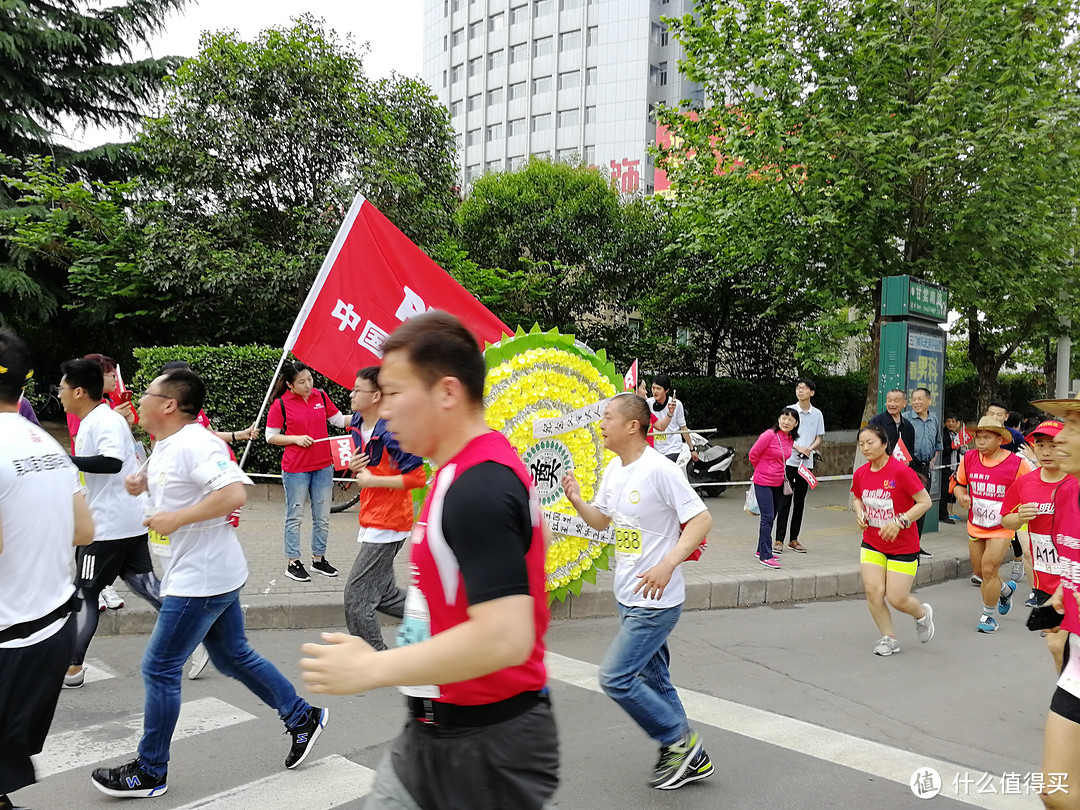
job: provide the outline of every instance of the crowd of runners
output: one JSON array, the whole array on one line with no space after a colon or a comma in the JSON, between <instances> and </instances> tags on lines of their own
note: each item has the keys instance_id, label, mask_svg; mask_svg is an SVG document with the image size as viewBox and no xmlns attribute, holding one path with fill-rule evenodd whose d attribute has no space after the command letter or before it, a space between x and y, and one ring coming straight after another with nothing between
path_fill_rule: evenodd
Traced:
<instances>
[{"instance_id":1,"label":"crowd of runners","mask_svg":"<svg viewBox=\"0 0 1080 810\"><path fill-rule=\"evenodd\" d=\"M392 685L405 695L406 722L379 766L366 808L546 807L559 784L559 749L544 657L548 616L544 567L548 533L530 475L507 440L483 421L484 358L469 331L454 316L432 311L402 324L385 342L381 366L358 369L346 416L313 384L311 370L301 362L287 363L262 436L283 449L284 565L291 580L339 575L326 556L332 462L327 427L349 429L355 450L348 464L361 488L359 548L345 587L346 633L328 633L302 647L302 684L314 695L354 695ZM66 450L28 418L22 392L34 374L29 348L14 334L0 329L0 722L0 810L16 807L10 794L35 781L31 757L42 750L61 689L82 687L99 612L117 603L107 590L118 578L159 612L141 664L145 692L143 734L134 760L90 773L94 787L117 798L156 797L168 791L170 743L179 715L183 677L197 677L207 664L240 681L277 712L289 736L284 768L302 766L331 714L300 697L295 686L248 644L239 597L249 571L235 531L249 481L228 445L253 437L256 427L215 433L204 413L205 384L184 361L166 364L132 407L110 358L93 354L63 364L59 397L68 416L72 443ZM1074 654L1080 631L1080 399L1035 402L1049 417L1022 434L1004 422L1013 416L997 402L969 429L952 417L937 425L927 390L888 392L886 409L857 433L861 457L850 484L855 519L862 531L860 566L880 657L901 652L891 611L911 616L920 643L935 638L933 608L910 594L924 550L920 539L934 481L940 480L939 519L964 519L980 606L973 630L991 635L1014 606L1021 583L1060 676L1047 719L1043 770L1055 774L1080 773L1080 658ZM681 563L696 553L712 527L710 512L673 460L691 439L668 379L658 374L650 391L617 395L605 407L600 429L612 458L588 502L573 474L561 478L564 494L585 524L614 535L614 590L620 626L600 665L600 686L659 748L647 783L667 791L710 776L715 768L671 681L669 641L686 597ZM749 453L760 528L755 554L762 565L777 570L784 552L813 553L799 540L805 502L826 430L812 380L805 379ZM375 612L399 618L396 645L387 648ZM409 539L410 582L396 583L393 562ZM1042 796L1048 807L1080 807L1080 790ZM301 554L300 526L311 513L310 565ZM411 491L427 484L428 494L415 520ZM131 433L135 421L153 439L148 453Z\"/></svg>"}]
</instances>

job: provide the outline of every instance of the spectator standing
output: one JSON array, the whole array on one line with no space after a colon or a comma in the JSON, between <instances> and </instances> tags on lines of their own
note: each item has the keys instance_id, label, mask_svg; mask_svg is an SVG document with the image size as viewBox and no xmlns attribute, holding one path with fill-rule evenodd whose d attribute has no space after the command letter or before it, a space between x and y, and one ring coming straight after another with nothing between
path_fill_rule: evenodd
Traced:
<instances>
[{"instance_id":1,"label":"spectator standing","mask_svg":"<svg viewBox=\"0 0 1080 810\"><path fill-rule=\"evenodd\" d=\"M799 436L798 430L799 416L794 408L785 407L781 411L774 426L763 432L749 451L749 460L754 469L752 480L759 508L759 540L756 555L763 566L780 569L780 561L775 555L784 548L782 543L773 544L772 537L773 526L778 511L790 496L789 485L786 476L786 463Z\"/></svg>"},{"instance_id":2,"label":"spectator standing","mask_svg":"<svg viewBox=\"0 0 1080 810\"><path fill-rule=\"evenodd\" d=\"M698 454L693 449L692 441L687 427L683 405L671 395L671 381L667 374L657 374L654 379L651 389L653 396L647 400L651 413L656 414L656 420L653 424L654 436L654 448L673 462L677 461L684 443L690 448L691 458L696 460Z\"/></svg>"},{"instance_id":3,"label":"spectator standing","mask_svg":"<svg viewBox=\"0 0 1080 810\"><path fill-rule=\"evenodd\" d=\"M798 430L799 442L794 443L791 455L787 462L785 472L792 491L792 497L783 500L778 510L776 537L774 553L783 552L786 533L789 538L788 547L793 551L803 553L808 551L799 540L804 511L804 503L809 487L808 481L799 474L800 466L813 471L817 447L822 445L825 429L822 412L810 403L817 389L812 379L804 378L797 381L795 391L797 401L789 407L797 412L799 419ZM791 515L789 530L788 525L789 510Z\"/></svg>"},{"instance_id":4,"label":"spectator standing","mask_svg":"<svg viewBox=\"0 0 1080 810\"><path fill-rule=\"evenodd\" d=\"M893 389L886 393L886 410L876 415L869 420L868 424L876 424L884 430L888 439L887 453L892 455L899 440L903 441L908 453L912 453L915 439L912 424L902 415L907 403L907 397L905 392L899 389Z\"/></svg>"}]
</instances>

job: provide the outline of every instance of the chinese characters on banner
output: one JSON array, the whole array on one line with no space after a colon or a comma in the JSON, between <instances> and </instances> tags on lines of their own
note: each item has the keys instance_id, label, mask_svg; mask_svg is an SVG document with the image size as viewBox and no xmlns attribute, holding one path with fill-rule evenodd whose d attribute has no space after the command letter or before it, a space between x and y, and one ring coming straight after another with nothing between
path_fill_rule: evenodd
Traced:
<instances>
[{"instance_id":1,"label":"chinese characters on banner","mask_svg":"<svg viewBox=\"0 0 1080 810\"><path fill-rule=\"evenodd\" d=\"M640 185L640 175L638 169L641 161L623 158L621 162L614 160L610 161L611 183L619 192L630 194L637 192Z\"/></svg>"},{"instance_id":2,"label":"chinese characters on banner","mask_svg":"<svg viewBox=\"0 0 1080 810\"><path fill-rule=\"evenodd\" d=\"M581 537L587 540L614 544L614 530L610 527L602 532L595 530L577 516L546 510L541 510L551 529L555 533L575 537Z\"/></svg>"},{"instance_id":3,"label":"chinese characters on banner","mask_svg":"<svg viewBox=\"0 0 1080 810\"><path fill-rule=\"evenodd\" d=\"M605 399L558 417L539 419L533 420L533 437L537 439L562 434L602 419L606 406L610 400Z\"/></svg>"},{"instance_id":4,"label":"chinese characters on banner","mask_svg":"<svg viewBox=\"0 0 1080 810\"><path fill-rule=\"evenodd\" d=\"M493 343L513 332L406 237L369 202L357 195L291 330L285 348L324 375L345 386L352 387L357 369L380 362L383 344L397 326L412 317L433 309L445 310L459 317L483 346L485 341Z\"/></svg>"},{"instance_id":5,"label":"chinese characters on banner","mask_svg":"<svg viewBox=\"0 0 1080 810\"><path fill-rule=\"evenodd\" d=\"M909 324L908 335L907 372L907 390L909 395L917 388L922 387L931 391L931 403L940 420L943 416L937 411L941 407L944 383L945 336L938 330L924 330Z\"/></svg>"}]
</instances>

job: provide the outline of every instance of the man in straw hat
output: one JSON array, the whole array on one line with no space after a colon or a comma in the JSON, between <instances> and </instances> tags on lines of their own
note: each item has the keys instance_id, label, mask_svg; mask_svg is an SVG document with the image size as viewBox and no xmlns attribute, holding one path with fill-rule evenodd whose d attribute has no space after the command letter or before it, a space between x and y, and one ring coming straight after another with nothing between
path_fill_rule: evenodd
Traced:
<instances>
[{"instance_id":1,"label":"man in straw hat","mask_svg":"<svg viewBox=\"0 0 1080 810\"><path fill-rule=\"evenodd\" d=\"M1058 489L1055 499L1053 535L1054 551L1064 564L1060 582L1048 603L1063 614L1061 626L1048 632L1066 631L1068 637L1064 646L1063 669L1053 696L1045 728L1044 753L1042 769L1044 782L1050 783L1049 774L1053 774L1057 782L1067 784L1070 790L1046 792L1040 795L1046 808L1080 808L1080 790L1076 790L1075 775L1080 773L1080 657L1070 653L1080 642L1080 611L1077 581L1080 576L1080 502L1076 489L1067 490L1063 487ZM1080 477L1080 399L1033 401L1033 405L1051 414L1062 418L1064 426L1054 438L1059 469L1076 479Z\"/></svg>"},{"instance_id":2,"label":"man in straw hat","mask_svg":"<svg viewBox=\"0 0 1080 810\"><path fill-rule=\"evenodd\" d=\"M1011 440L1011 435L1001 422L984 416L972 430L977 448L967 452L960 462L957 472L957 486L954 491L958 504L968 512L969 553L974 573L981 575L982 610L976 629L982 633L996 633L998 626L993 610L1004 616L1009 612L1016 583L1011 581L1003 583L999 576L999 570L1012 539L1014 532L1002 526L1002 506L1007 489L1015 480L1033 469L1027 460L1002 448L1002 444Z\"/></svg>"}]
</instances>

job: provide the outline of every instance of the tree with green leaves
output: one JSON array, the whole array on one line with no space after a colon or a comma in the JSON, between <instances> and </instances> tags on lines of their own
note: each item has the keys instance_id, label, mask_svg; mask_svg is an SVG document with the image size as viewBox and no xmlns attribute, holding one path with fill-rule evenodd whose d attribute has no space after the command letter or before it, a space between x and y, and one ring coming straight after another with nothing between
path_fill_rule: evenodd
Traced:
<instances>
[{"instance_id":1,"label":"tree with green leaves","mask_svg":"<svg viewBox=\"0 0 1080 810\"><path fill-rule=\"evenodd\" d=\"M225 332L235 341L280 343L301 304L354 194L359 190L420 246L429 248L442 242L451 226L455 192L452 131L447 112L421 82L398 76L376 81L363 72L362 53L314 18L303 16L288 27L267 29L248 43L230 31L203 35L199 55L180 66L160 113L146 122L136 147L148 170L143 185L146 244L139 254L140 267L168 303L161 315L174 324L178 340L193 341Z\"/></svg>"},{"instance_id":2,"label":"tree with green leaves","mask_svg":"<svg viewBox=\"0 0 1080 810\"><path fill-rule=\"evenodd\" d=\"M701 206L730 175L768 175L789 193L807 252L795 269L837 306L854 305L875 316L872 333L876 366L881 277L906 273L946 285L969 333L969 355L980 376L979 400L989 399L998 369L1041 321L1051 322L1076 303L1059 296L1076 274L1069 250L1077 243L1074 216L1080 168L1080 98L1074 28L1079 4L1071 0L1031 3L1026 0L784 0L745 0L736 6L720 0L700 0L694 14L670 22L687 53L679 68L720 102L692 118L670 109L660 117L683 141L665 156L679 194L702 195ZM867 409L876 405L877 375L871 375ZM714 148L723 154L719 176Z\"/></svg>"}]
</instances>

